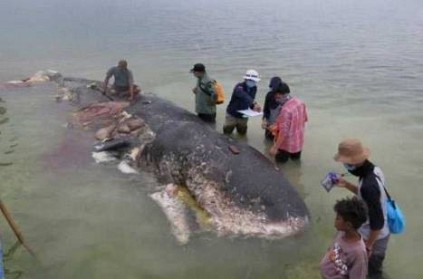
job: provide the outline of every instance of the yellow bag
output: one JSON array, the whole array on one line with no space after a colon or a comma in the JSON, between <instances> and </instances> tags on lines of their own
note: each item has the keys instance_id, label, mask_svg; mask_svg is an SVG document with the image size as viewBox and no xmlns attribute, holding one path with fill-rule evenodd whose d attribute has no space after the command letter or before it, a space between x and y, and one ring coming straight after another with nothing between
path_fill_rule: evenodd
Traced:
<instances>
[{"instance_id":1,"label":"yellow bag","mask_svg":"<svg viewBox=\"0 0 423 279\"><path fill-rule=\"evenodd\" d=\"M216 95L216 104L223 104L225 100L225 95L223 86L220 82L216 81L215 80L213 84Z\"/></svg>"}]
</instances>

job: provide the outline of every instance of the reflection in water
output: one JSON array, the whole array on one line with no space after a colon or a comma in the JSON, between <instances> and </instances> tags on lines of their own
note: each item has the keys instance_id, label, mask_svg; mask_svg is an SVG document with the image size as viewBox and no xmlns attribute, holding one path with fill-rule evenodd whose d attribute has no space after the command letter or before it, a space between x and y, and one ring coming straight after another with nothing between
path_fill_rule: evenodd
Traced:
<instances>
[{"instance_id":1,"label":"reflection in water","mask_svg":"<svg viewBox=\"0 0 423 279\"><path fill-rule=\"evenodd\" d=\"M5 102L4 100L0 98L0 125L5 125L9 122L9 118L6 116L7 110L5 106ZM2 153L5 155L11 154L14 152L13 147L15 146L10 145L7 147L3 148L3 145L5 141L2 129L0 129L0 154ZM5 161L5 156L1 156L0 159L0 167L4 167L9 166L13 164L12 162Z\"/></svg>"},{"instance_id":2,"label":"reflection in water","mask_svg":"<svg viewBox=\"0 0 423 279\"><path fill-rule=\"evenodd\" d=\"M15 261L15 254L18 249L21 245L19 241L17 241L7 250L4 249L3 253L3 257L4 269L6 278L11 279L18 279L23 275L23 271L18 269L11 269L7 267L14 265L9 263ZM11 141L5 141L4 136L4 129L0 129L0 153L7 155L11 154L16 150L12 149L18 145L16 143L10 144ZM7 111L4 100L0 98L0 115L0 125L8 124L9 119L6 115ZM0 170L3 170L3 167L7 167L13 165L13 162L4 161L8 156L0 156ZM2 145L6 142L10 143L5 146ZM5 243L2 243L2 246L5 247ZM0 128L4 127L5 126L0 126ZM2 216L2 214L0 218L4 216Z\"/></svg>"},{"instance_id":3,"label":"reflection in water","mask_svg":"<svg viewBox=\"0 0 423 279\"><path fill-rule=\"evenodd\" d=\"M10 261L13 261L14 259L15 254L19 247L21 247L21 243L18 241L17 241L6 251L4 251L3 259L5 266L8 266ZM16 270L5 268L5 272L6 278L11 279L9 278L16 279L20 278L23 274L24 271L22 270Z\"/></svg>"},{"instance_id":4,"label":"reflection in water","mask_svg":"<svg viewBox=\"0 0 423 279\"><path fill-rule=\"evenodd\" d=\"M2 104L1 106L2 103L5 103L3 99L0 98L0 120L0 125L3 124L7 123L9 119L8 118L4 116L7 112L6 106L5 108Z\"/></svg>"},{"instance_id":5,"label":"reflection in water","mask_svg":"<svg viewBox=\"0 0 423 279\"><path fill-rule=\"evenodd\" d=\"M9 118L5 117L1 119L0 120L0 125L3 124L7 123L9 120Z\"/></svg>"},{"instance_id":6,"label":"reflection in water","mask_svg":"<svg viewBox=\"0 0 423 279\"><path fill-rule=\"evenodd\" d=\"M302 197L304 200L306 197L306 193L304 185L301 178L302 178L303 173L302 168L302 164L301 160L291 160L281 166L280 166L286 177L289 181L290 181L291 185L295 187Z\"/></svg>"}]
</instances>

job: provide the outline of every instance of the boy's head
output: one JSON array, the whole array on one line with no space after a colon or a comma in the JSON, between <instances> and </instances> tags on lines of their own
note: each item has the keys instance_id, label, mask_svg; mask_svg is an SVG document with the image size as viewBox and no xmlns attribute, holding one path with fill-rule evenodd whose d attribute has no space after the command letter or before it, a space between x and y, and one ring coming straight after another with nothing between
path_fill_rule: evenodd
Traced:
<instances>
[{"instance_id":1,"label":"boy's head","mask_svg":"<svg viewBox=\"0 0 423 279\"><path fill-rule=\"evenodd\" d=\"M339 201L335 204L334 209L337 215L335 221L335 228L340 231L357 230L367 219L367 208L364 202L355 197L351 198L347 198Z\"/></svg>"}]
</instances>

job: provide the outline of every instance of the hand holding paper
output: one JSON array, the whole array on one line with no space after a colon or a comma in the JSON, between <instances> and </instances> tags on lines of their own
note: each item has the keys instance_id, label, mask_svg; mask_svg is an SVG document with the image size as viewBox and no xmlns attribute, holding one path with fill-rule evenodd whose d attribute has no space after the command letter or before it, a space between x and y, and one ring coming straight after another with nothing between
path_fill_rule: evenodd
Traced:
<instances>
[{"instance_id":1,"label":"hand holding paper","mask_svg":"<svg viewBox=\"0 0 423 279\"><path fill-rule=\"evenodd\" d=\"M246 117L252 117L264 115L263 114L262 112L258 112L251 109L247 109L245 110L238 110L238 112L243 114Z\"/></svg>"}]
</instances>

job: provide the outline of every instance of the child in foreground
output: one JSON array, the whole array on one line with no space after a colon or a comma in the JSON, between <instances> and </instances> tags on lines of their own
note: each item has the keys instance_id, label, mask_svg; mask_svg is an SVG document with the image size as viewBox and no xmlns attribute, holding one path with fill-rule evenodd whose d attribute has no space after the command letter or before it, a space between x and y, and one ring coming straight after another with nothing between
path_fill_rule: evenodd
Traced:
<instances>
[{"instance_id":1,"label":"child in foreground","mask_svg":"<svg viewBox=\"0 0 423 279\"><path fill-rule=\"evenodd\" d=\"M356 198L338 200L334 207L336 213L335 226L338 232L331 246L323 258L320 264L321 276L326 279L365 279L367 274L368 259L365 244L357 229L366 221L367 211L365 204Z\"/></svg>"}]
</instances>

